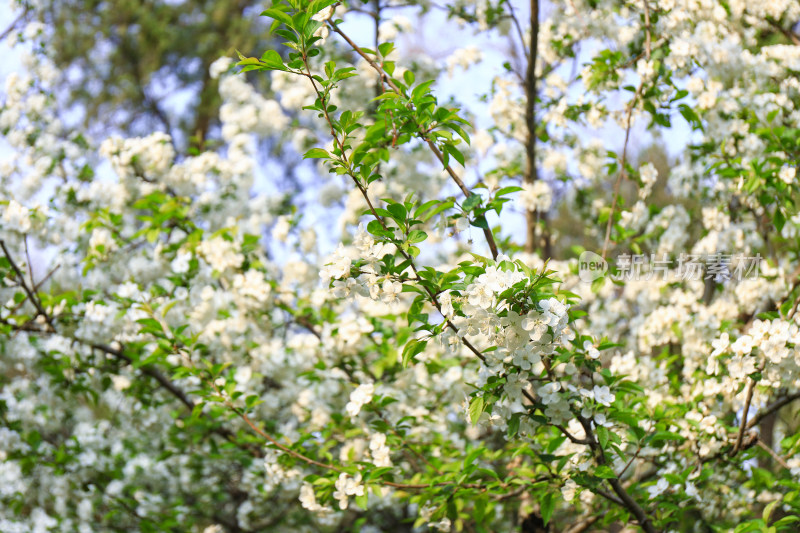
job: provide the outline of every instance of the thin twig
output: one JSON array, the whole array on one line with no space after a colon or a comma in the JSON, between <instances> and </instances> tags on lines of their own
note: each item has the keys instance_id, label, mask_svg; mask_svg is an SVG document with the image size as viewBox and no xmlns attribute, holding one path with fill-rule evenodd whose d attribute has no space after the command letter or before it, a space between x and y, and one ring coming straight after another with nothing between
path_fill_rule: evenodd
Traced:
<instances>
[{"instance_id":1,"label":"thin twig","mask_svg":"<svg viewBox=\"0 0 800 533\"><path fill-rule=\"evenodd\" d=\"M325 469L341 473L349 473L345 469L337 465L321 462L300 453L283 444L260 428L242 411L231 404L226 400L229 407L236 412L239 416L253 431L266 440L285 453L305 463ZM457 486L462 488L475 489L481 489L485 490L485 485L473 483L465 484L460 484L444 482L430 483L401 483L382 480L378 480L380 484L395 488L412 490L417 489L425 489L440 486Z\"/></svg>"},{"instance_id":2,"label":"thin twig","mask_svg":"<svg viewBox=\"0 0 800 533\"><path fill-rule=\"evenodd\" d=\"M763 449L779 464L784 468L791 471L791 468L781 456L780 456L760 438L757 438L756 443Z\"/></svg>"},{"instance_id":3,"label":"thin twig","mask_svg":"<svg viewBox=\"0 0 800 533\"><path fill-rule=\"evenodd\" d=\"M589 529L589 528L604 516L599 512L594 515L586 518L569 528L563 531L563 533L582 533Z\"/></svg>"},{"instance_id":4,"label":"thin twig","mask_svg":"<svg viewBox=\"0 0 800 533\"><path fill-rule=\"evenodd\" d=\"M650 14L648 0L643 0L644 5L645 25L645 47L646 57L649 62L651 55L651 29Z\"/></svg>"},{"instance_id":5,"label":"thin twig","mask_svg":"<svg viewBox=\"0 0 800 533\"><path fill-rule=\"evenodd\" d=\"M375 70L380 74L381 81L389 86L397 95L404 95L403 91L394 83L389 75L345 33L332 21L328 20L327 22L331 29L342 37L355 52L359 55ZM429 147L438 160L442 163L444 169L457 185L464 195L468 198L472 193L451 166L444 163L444 156L435 144L428 136L422 128L418 126L418 135ZM483 232L486 240L491 252L493 259L497 258L499 252L493 235L490 229L484 229Z\"/></svg>"},{"instance_id":6,"label":"thin twig","mask_svg":"<svg viewBox=\"0 0 800 533\"><path fill-rule=\"evenodd\" d=\"M0 40L4 40L10 33L14 31L18 24L27 16L28 12L27 6L20 15L0 34Z\"/></svg>"},{"instance_id":7,"label":"thin twig","mask_svg":"<svg viewBox=\"0 0 800 533\"><path fill-rule=\"evenodd\" d=\"M306 71L303 75L309 79L323 108L323 115L329 125L334 142L339 148L346 172L350 176L365 200L372 215L381 225L383 229L388 230L388 226L373 205L367 190L351 169L344 148L344 141L340 140L333 126L333 121L329 115L325 103L325 96L319 88L311 73L308 61L308 57L304 55L303 59ZM487 362L485 356L464 337L458 336L463 344L477 357L483 362ZM400 247L397 247L399 251L408 262L415 276L416 281L420 279L417 269L412 256ZM444 315L435 293L426 284L425 288L431 302L440 314ZM445 321L448 327L457 334L459 330L451 321L445 317ZM436 153L441 153L434 147Z\"/></svg>"},{"instance_id":8,"label":"thin twig","mask_svg":"<svg viewBox=\"0 0 800 533\"><path fill-rule=\"evenodd\" d=\"M800 391L798 391L779 399L765 407L747 422L747 430L757 425L762 420L780 409L786 405L800 398Z\"/></svg>"},{"instance_id":9,"label":"thin twig","mask_svg":"<svg viewBox=\"0 0 800 533\"><path fill-rule=\"evenodd\" d=\"M19 281L20 285L21 286L31 302L35 306L37 313L37 317L41 315L54 333L55 329L56 329L51 319L44 309L41 303L35 295L31 288L30 289L25 281L24 275L21 270L14 261L3 240L0 240L0 246L11 267Z\"/></svg>"},{"instance_id":10,"label":"thin twig","mask_svg":"<svg viewBox=\"0 0 800 533\"><path fill-rule=\"evenodd\" d=\"M619 174L615 183L612 203L607 224L601 257L605 260L614 218L614 213L620 192L620 188L622 179L627 176L626 166L627 162L627 151L629 142L632 123L632 113L636 102L643 88L644 83L642 80L633 97L627 107L626 128Z\"/></svg>"},{"instance_id":11,"label":"thin twig","mask_svg":"<svg viewBox=\"0 0 800 533\"><path fill-rule=\"evenodd\" d=\"M733 458L738 452L741 446L744 434L747 427L748 412L750 407L754 390L755 380L748 378L748 382L744 407L740 426L735 443L729 454Z\"/></svg>"},{"instance_id":12,"label":"thin twig","mask_svg":"<svg viewBox=\"0 0 800 533\"><path fill-rule=\"evenodd\" d=\"M511 19L517 33L520 43L520 45L527 60L530 60L529 52L525 45L524 32L523 32L519 21L516 15L513 4L510 0L505 3L509 9L509 15Z\"/></svg>"},{"instance_id":13,"label":"thin twig","mask_svg":"<svg viewBox=\"0 0 800 533\"><path fill-rule=\"evenodd\" d=\"M623 506L629 510L635 517L640 526L647 533L657 533L652 521L641 506L630 496L624 487L617 478L607 480L609 484L621 501ZM607 465L607 461L604 450L597 442L591 428L590 422L584 417L579 415L578 420L584 428L592 453L599 465Z\"/></svg>"},{"instance_id":14,"label":"thin twig","mask_svg":"<svg viewBox=\"0 0 800 533\"><path fill-rule=\"evenodd\" d=\"M790 29L786 29L771 17L767 17L767 21L771 26L777 30L787 38L795 45L800 45L800 37L792 31Z\"/></svg>"}]
</instances>

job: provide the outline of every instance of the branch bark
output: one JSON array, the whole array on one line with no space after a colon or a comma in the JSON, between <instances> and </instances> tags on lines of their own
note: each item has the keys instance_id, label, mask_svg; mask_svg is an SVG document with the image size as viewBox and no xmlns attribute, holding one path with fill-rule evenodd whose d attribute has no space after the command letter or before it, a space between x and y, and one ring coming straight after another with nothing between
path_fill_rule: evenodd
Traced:
<instances>
[{"instance_id":1,"label":"branch bark","mask_svg":"<svg viewBox=\"0 0 800 533\"><path fill-rule=\"evenodd\" d=\"M539 10L539 0L530 0L530 41L527 53L528 61L525 79L526 111L525 115L527 131L526 148L527 169L524 178L525 183L532 184L539 179L536 161L536 124L535 105L537 94L536 64L538 56ZM532 254L538 246L537 240L538 214L535 210L526 210L526 238L525 251ZM552 255L550 234L545 230L542 236L543 253L547 259Z\"/></svg>"},{"instance_id":2,"label":"branch bark","mask_svg":"<svg viewBox=\"0 0 800 533\"><path fill-rule=\"evenodd\" d=\"M651 520L642 507L631 497L617 478L608 479L609 484L624 506L635 516L638 523L646 533L656 533L656 530ZM579 415L578 419L583 427L594 457L598 464L603 465L607 464L605 453L598 443L591 428L591 423L585 418Z\"/></svg>"}]
</instances>

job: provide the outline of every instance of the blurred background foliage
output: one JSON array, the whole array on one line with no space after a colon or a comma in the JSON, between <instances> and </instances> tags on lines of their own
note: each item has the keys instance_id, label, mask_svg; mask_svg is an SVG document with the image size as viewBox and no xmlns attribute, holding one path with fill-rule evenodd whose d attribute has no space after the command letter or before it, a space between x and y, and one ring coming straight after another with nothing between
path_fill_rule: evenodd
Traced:
<instances>
[{"instance_id":1,"label":"blurred background foliage","mask_svg":"<svg viewBox=\"0 0 800 533\"><path fill-rule=\"evenodd\" d=\"M115 132L131 135L145 135L156 129L172 134L179 148L201 148L208 139L214 137L220 103L217 84L209 75L209 65L222 55L233 55L235 49L250 51L265 50L270 44L264 17L258 17L262 4L250 0L38 0L36 14L45 25L49 42L45 51L60 69L69 73L64 88L72 108L93 134ZM14 24L20 29L34 17L29 2L23 0L23 15Z\"/></svg>"}]
</instances>

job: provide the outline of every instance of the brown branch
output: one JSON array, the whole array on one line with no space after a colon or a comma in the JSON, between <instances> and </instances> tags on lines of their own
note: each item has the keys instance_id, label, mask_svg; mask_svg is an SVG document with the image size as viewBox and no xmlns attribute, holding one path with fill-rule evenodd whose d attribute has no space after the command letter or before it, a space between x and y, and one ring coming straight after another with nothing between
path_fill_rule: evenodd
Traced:
<instances>
[{"instance_id":1,"label":"brown branch","mask_svg":"<svg viewBox=\"0 0 800 533\"><path fill-rule=\"evenodd\" d=\"M617 478L621 478L641 452L642 446L641 441L637 448L636 452L635 452L617 475Z\"/></svg>"},{"instance_id":2,"label":"brown branch","mask_svg":"<svg viewBox=\"0 0 800 533\"><path fill-rule=\"evenodd\" d=\"M756 444L766 451L774 460L784 468L791 471L791 468L782 457L777 454L773 449L764 442L761 438L757 438Z\"/></svg>"},{"instance_id":3,"label":"brown branch","mask_svg":"<svg viewBox=\"0 0 800 533\"><path fill-rule=\"evenodd\" d=\"M3 251L28 298L36 308L38 316L42 316L49 327L49 331L39 331L39 333L58 333L53 320L46 311L31 289L27 286L20 270L12 258L6 246L4 241L0 240L0 247ZM138 369L143 374L153 379L191 411L196 406L182 390L173 383L156 368L149 366L143 366ZM74 341L113 356L127 364L133 364L133 360L125 354L123 349L116 349L101 343L94 343L71 336L69 337ZM211 428L211 432L219 435L241 448L259 457L263 455L260 450L237 441L233 432L223 428Z\"/></svg>"},{"instance_id":4,"label":"brown branch","mask_svg":"<svg viewBox=\"0 0 800 533\"><path fill-rule=\"evenodd\" d=\"M520 43L520 45L526 58L526 59L530 60L530 55L529 51L525 46L524 32L522 30L521 25L517 16L516 15L514 7L512 1L507 1L506 4L509 10L509 16L511 19L517 33Z\"/></svg>"},{"instance_id":5,"label":"brown branch","mask_svg":"<svg viewBox=\"0 0 800 533\"><path fill-rule=\"evenodd\" d=\"M640 505L631 497L617 478L607 479L614 492L621 499L621 504L631 512L635 517L640 526L647 533L657 533L651 520ZM598 464L603 465L607 465L607 460L605 456L605 452L596 440L589 421L584 417L579 415L578 420L584 428L593 455Z\"/></svg>"},{"instance_id":6,"label":"brown branch","mask_svg":"<svg viewBox=\"0 0 800 533\"><path fill-rule=\"evenodd\" d=\"M348 473L345 469L337 465L321 462L300 453L283 444L260 428L242 411L234 406L226 400L226 404L235 412L236 412L249 427L260 436L285 453L297 459L310 465L319 467L324 469L341 473ZM381 480L380 484L394 488L411 490L445 486L457 486L462 488L487 490L484 485L475 483L461 484L444 482L430 483L403 483ZM505 487L508 485L502 484L501 487Z\"/></svg>"},{"instance_id":7,"label":"brown branch","mask_svg":"<svg viewBox=\"0 0 800 533\"><path fill-rule=\"evenodd\" d=\"M800 398L800 391L796 392L786 396L765 407L747 422L747 430L757 425L761 420L774 413L786 405Z\"/></svg>"},{"instance_id":8,"label":"brown branch","mask_svg":"<svg viewBox=\"0 0 800 533\"><path fill-rule=\"evenodd\" d=\"M34 287L34 291L38 291L38 289L42 287L49 279L61 266L61 264L58 264L45 275Z\"/></svg>"},{"instance_id":9,"label":"brown branch","mask_svg":"<svg viewBox=\"0 0 800 533\"><path fill-rule=\"evenodd\" d=\"M771 17L767 17L767 21L773 28L777 30L787 38L795 45L800 45L800 37L796 34L790 29L785 29L776 21Z\"/></svg>"},{"instance_id":10,"label":"brown branch","mask_svg":"<svg viewBox=\"0 0 800 533\"><path fill-rule=\"evenodd\" d=\"M293 450L287 446L281 443L260 428L242 411L234 406L226 399L226 404L255 432L260 436L285 453L308 464L316 466L341 473L346 471L335 465L320 462L308 457ZM218 394L222 395L218 388Z\"/></svg>"},{"instance_id":11,"label":"brown branch","mask_svg":"<svg viewBox=\"0 0 800 533\"><path fill-rule=\"evenodd\" d=\"M191 411L195 408L195 403L190 399L186 393L173 383L162 373L158 369L151 366L139 367L139 371L143 374L153 379L163 388L182 403L185 407ZM250 453L257 457L263 457L263 453L260 448L244 443L239 442L233 432L225 428L219 427L212 427L210 431L224 438L241 449ZM116 349L103 344L93 343L89 343L76 338L72 338L76 341L85 344L90 347L111 355L128 364L133 364L133 360L120 349Z\"/></svg>"},{"instance_id":12,"label":"brown branch","mask_svg":"<svg viewBox=\"0 0 800 533\"><path fill-rule=\"evenodd\" d=\"M389 229L383 217L379 215L374 207L366 189L350 167L344 148L344 141L339 139L334 127L333 122L327 111L325 103L325 96L320 90L310 70L307 57L304 53L303 60L307 72L301 74L308 78L311 83L323 109L323 115L330 127L330 132L336 145L338 144L345 172L350 176L364 198L373 217L380 223L382 228L388 231ZM415 276L416 281L420 279L412 256L401 247L397 247L398 250L408 262ZM466 338L458 336L463 344L477 357L485 363L486 359L481 352L474 347ZM431 302L440 314L444 315L435 293L428 286L424 286ZM446 325L457 334L459 329L445 316ZM442 154L433 146L435 153ZM463 182L459 181L463 187Z\"/></svg>"},{"instance_id":13,"label":"brown branch","mask_svg":"<svg viewBox=\"0 0 800 533\"><path fill-rule=\"evenodd\" d=\"M379 73L382 83L386 83L397 95L404 95L404 92L394 83L389 75L345 33L333 22L328 19L327 23L333 31L341 36L354 51L366 61L375 70ZM473 194L467 187L451 166L444 163L444 156L432 140L431 141L427 134L421 126L418 125L418 137L427 143L432 152L444 167L444 169L454 181L465 196L468 197ZM490 229L484 229L483 232L493 258L496 259L498 255L498 249L492 233Z\"/></svg>"},{"instance_id":14,"label":"brown branch","mask_svg":"<svg viewBox=\"0 0 800 533\"><path fill-rule=\"evenodd\" d=\"M613 495L603 489L596 487L590 490L595 493L613 503L621 507L625 507L625 503Z\"/></svg>"},{"instance_id":15,"label":"brown branch","mask_svg":"<svg viewBox=\"0 0 800 533\"><path fill-rule=\"evenodd\" d=\"M734 446L729 453L731 458L737 454L741 447L745 431L747 428L748 413L751 403L754 391L755 381L751 376L748 380L745 402L740 426ZM764 363L759 370L763 369Z\"/></svg>"},{"instance_id":16,"label":"brown branch","mask_svg":"<svg viewBox=\"0 0 800 533\"><path fill-rule=\"evenodd\" d=\"M22 13L0 34L0 40L4 40L10 33L14 31L19 23L27 16L29 8L26 6Z\"/></svg>"},{"instance_id":17,"label":"brown branch","mask_svg":"<svg viewBox=\"0 0 800 533\"><path fill-rule=\"evenodd\" d=\"M55 327L51 319L44 309L41 303L35 295L31 288L30 289L25 281L24 275L21 270L14 261L3 240L0 240L0 246L11 267L19 281L20 285L37 311L37 317L41 315L54 333Z\"/></svg>"},{"instance_id":18,"label":"brown branch","mask_svg":"<svg viewBox=\"0 0 800 533\"><path fill-rule=\"evenodd\" d=\"M57 265L44 276L45 277L33 286L33 292L38 292L38 291L60 267L61 265ZM12 315L22 307L27 300L27 296L26 298L19 302L15 307L10 310L10 314Z\"/></svg>"},{"instance_id":19,"label":"brown branch","mask_svg":"<svg viewBox=\"0 0 800 533\"><path fill-rule=\"evenodd\" d=\"M294 321L315 336L318 340L322 341L322 336L316 329L314 325L311 321L308 316L301 315L299 316L294 316Z\"/></svg>"},{"instance_id":20,"label":"brown branch","mask_svg":"<svg viewBox=\"0 0 800 533\"><path fill-rule=\"evenodd\" d=\"M614 213L620 192L620 188L622 179L627 176L626 166L627 160L627 151L629 142L632 123L632 113L636 102L643 88L644 83L642 80L633 97L627 107L626 127L622 155L620 163L620 171L614 186L613 198L606 229L603 247L601 257L606 260L607 249L609 242L614 219Z\"/></svg>"},{"instance_id":21,"label":"brown branch","mask_svg":"<svg viewBox=\"0 0 800 533\"><path fill-rule=\"evenodd\" d=\"M650 14L648 0L643 0L644 5L645 25L646 34L645 37L645 47L646 57L649 62L651 55L651 29Z\"/></svg>"},{"instance_id":22,"label":"brown branch","mask_svg":"<svg viewBox=\"0 0 800 533\"><path fill-rule=\"evenodd\" d=\"M594 515L586 518L569 528L563 531L563 533L582 533L589 529L593 525L603 517L602 513L597 513Z\"/></svg>"},{"instance_id":23,"label":"brown branch","mask_svg":"<svg viewBox=\"0 0 800 533\"><path fill-rule=\"evenodd\" d=\"M536 63L538 58L539 12L539 0L530 0L530 40L527 55L528 61L524 85L526 100L526 117L527 136L525 145L527 164L527 169L524 178L525 183L531 184L539 179L536 161L536 123L535 106L537 95ZM537 246L536 240L538 216L535 210L526 210L526 240L525 251L532 254ZM544 238L545 248L544 253L547 257L551 256L549 235L545 233Z\"/></svg>"},{"instance_id":24,"label":"brown branch","mask_svg":"<svg viewBox=\"0 0 800 533\"><path fill-rule=\"evenodd\" d=\"M180 389L176 386L156 368L149 366L143 366L139 368L140 372L152 378L156 381L189 409L193 409L195 406L194 402ZM134 362L132 358L126 355L122 349L116 349L110 346L104 344L87 342L76 338L76 341L97 350L113 356L127 364L133 365Z\"/></svg>"}]
</instances>

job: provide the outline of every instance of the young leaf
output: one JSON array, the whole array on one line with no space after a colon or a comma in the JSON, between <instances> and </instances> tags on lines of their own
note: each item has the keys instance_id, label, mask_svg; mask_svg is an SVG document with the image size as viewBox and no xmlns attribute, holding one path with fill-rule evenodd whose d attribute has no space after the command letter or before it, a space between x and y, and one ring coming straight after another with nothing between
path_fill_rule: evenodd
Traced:
<instances>
[{"instance_id":1,"label":"young leaf","mask_svg":"<svg viewBox=\"0 0 800 533\"><path fill-rule=\"evenodd\" d=\"M329 158L330 154L325 150L321 148L313 148L309 150L303 155L304 159L313 158Z\"/></svg>"},{"instance_id":2,"label":"young leaf","mask_svg":"<svg viewBox=\"0 0 800 533\"><path fill-rule=\"evenodd\" d=\"M469 410L469 417L472 424L476 424L485 409L485 401L483 396L475 396L470 403Z\"/></svg>"}]
</instances>

